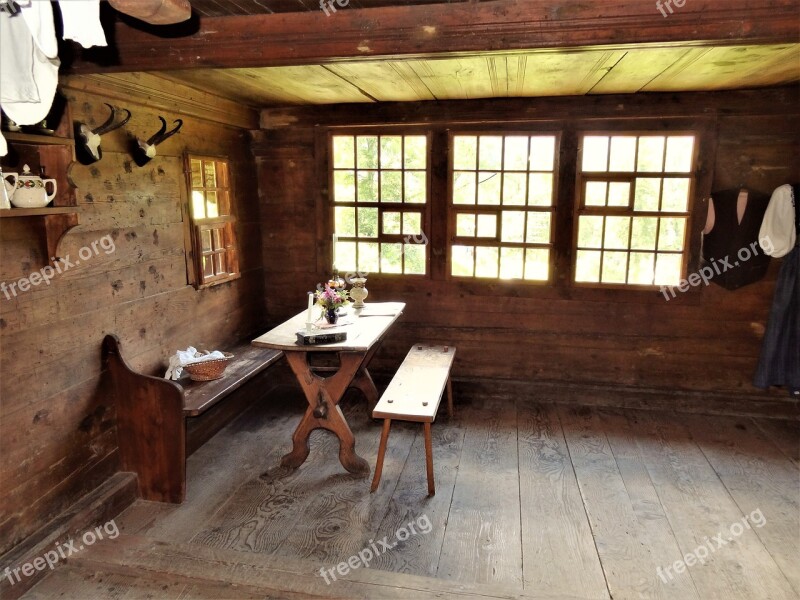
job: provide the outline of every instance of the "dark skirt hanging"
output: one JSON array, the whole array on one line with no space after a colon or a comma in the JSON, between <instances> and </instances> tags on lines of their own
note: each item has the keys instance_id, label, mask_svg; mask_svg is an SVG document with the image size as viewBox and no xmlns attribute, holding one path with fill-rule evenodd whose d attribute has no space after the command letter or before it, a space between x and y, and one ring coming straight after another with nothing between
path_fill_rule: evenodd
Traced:
<instances>
[{"instance_id":1,"label":"dark skirt hanging","mask_svg":"<svg viewBox=\"0 0 800 600\"><path fill-rule=\"evenodd\" d=\"M771 386L783 386L796 395L800 389L800 243L783 259L778 278L770 315L754 380L754 386L761 388L767 388Z\"/></svg>"}]
</instances>

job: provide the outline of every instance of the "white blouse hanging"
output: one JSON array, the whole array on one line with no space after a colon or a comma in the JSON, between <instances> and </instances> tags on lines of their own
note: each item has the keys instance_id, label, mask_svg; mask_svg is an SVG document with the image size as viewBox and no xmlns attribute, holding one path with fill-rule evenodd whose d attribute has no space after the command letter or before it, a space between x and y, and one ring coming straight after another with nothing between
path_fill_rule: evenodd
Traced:
<instances>
[{"instance_id":1,"label":"white blouse hanging","mask_svg":"<svg viewBox=\"0 0 800 600\"><path fill-rule=\"evenodd\" d=\"M760 243L771 257L780 258L788 254L795 246L797 239L795 223L795 211L794 204L795 200L791 184L785 184L774 190L763 220L759 235L759 239L767 243Z\"/></svg>"},{"instance_id":2,"label":"white blouse hanging","mask_svg":"<svg viewBox=\"0 0 800 600\"><path fill-rule=\"evenodd\" d=\"M51 109L58 82L58 70L60 65L53 13L53 4L47 1L17 0L20 11L15 15L0 11L0 110L19 125L33 125L43 121ZM107 45L99 17L99 0L70 0L59 3L64 25L64 39L75 39L85 48L95 45ZM0 156L5 156L8 150L6 141L0 133Z\"/></svg>"}]
</instances>

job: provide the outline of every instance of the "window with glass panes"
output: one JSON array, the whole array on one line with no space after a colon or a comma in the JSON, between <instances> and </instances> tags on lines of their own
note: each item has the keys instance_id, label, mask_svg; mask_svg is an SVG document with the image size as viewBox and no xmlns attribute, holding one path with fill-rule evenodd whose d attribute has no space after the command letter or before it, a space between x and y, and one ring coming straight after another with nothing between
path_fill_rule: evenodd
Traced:
<instances>
[{"instance_id":1,"label":"window with glass panes","mask_svg":"<svg viewBox=\"0 0 800 600\"><path fill-rule=\"evenodd\" d=\"M335 268L342 272L379 273L421 275L427 274L427 256L424 231L427 222L428 190L428 140L426 135L333 135L331 139L334 212L334 231L337 237L333 259Z\"/></svg>"},{"instance_id":2,"label":"window with glass panes","mask_svg":"<svg viewBox=\"0 0 800 600\"><path fill-rule=\"evenodd\" d=\"M620 133L607 135L589 134L582 136L578 181L578 212L574 282L584 284L650 286L678 284L684 274L689 226L690 196L694 183L694 158L695 136L687 134L664 135Z\"/></svg>"},{"instance_id":3,"label":"window with glass panes","mask_svg":"<svg viewBox=\"0 0 800 600\"><path fill-rule=\"evenodd\" d=\"M234 227L234 218L231 214L231 196L227 161L221 158L189 156L190 196L190 212L193 228L193 246L196 262L198 283L202 285L221 282L235 277L239 274Z\"/></svg>"},{"instance_id":4,"label":"window with glass panes","mask_svg":"<svg viewBox=\"0 0 800 600\"><path fill-rule=\"evenodd\" d=\"M553 224L557 136L521 134L487 135L458 135L452 135L451 204L450 216L451 240L451 275L457 277L514 279L545 282L551 280L550 258L553 242Z\"/></svg>"}]
</instances>

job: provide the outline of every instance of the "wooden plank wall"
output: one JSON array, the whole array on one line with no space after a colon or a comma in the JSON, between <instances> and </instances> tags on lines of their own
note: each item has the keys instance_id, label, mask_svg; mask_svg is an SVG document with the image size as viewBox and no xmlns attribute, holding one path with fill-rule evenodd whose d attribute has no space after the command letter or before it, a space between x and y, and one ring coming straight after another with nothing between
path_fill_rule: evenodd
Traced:
<instances>
[{"instance_id":1,"label":"wooden plank wall","mask_svg":"<svg viewBox=\"0 0 800 600\"><path fill-rule=\"evenodd\" d=\"M375 359L376 371L392 372L415 341L453 344L459 348L453 374L457 378L606 385L610 404L621 387L671 393L675 390L720 392L721 402L775 397L752 388L751 382L771 301L779 261L774 260L767 279L732 293L714 285L667 302L661 293L580 289L561 284L546 289L522 285L478 285L448 280L442 272L446 230L440 225L445 216L435 212L431 232L434 277L425 279L370 276L367 285L371 300L402 300L408 303L406 314ZM636 128L643 118L657 119L656 127L666 124L666 118L703 121L711 131L710 149L716 148L716 158L704 156L706 182L718 190L743 184L767 192L784 183L800 179L800 162L797 151L800 116L797 88L741 92L492 100L455 102L287 108L262 110L262 131L254 146L258 166L263 223L265 277L270 286L282 292L266 297L266 311L273 317L285 317L302 309L303 292L328 276L329 236L319 219L328 204L324 140L330 126L397 124L421 124L434 130L434 145L449 129L512 120L516 129L556 120L574 132L628 118ZM433 156L432 194L444 193L447 161L442 156ZM571 191L560 198L557 211L572 211ZM705 204L696 202L696 219L705 220Z\"/></svg>"},{"instance_id":2,"label":"wooden plank wall","mask_svg":"<svg viewBox=\"0 0 800 600\"><path fill-rule=\"evenodd\" d=\"M157 370L178 347L219 347L262 327L264 275L261 264L261 237L253 159L249 149L249 129L257 124L257 114L233 103L144 74L71 78L64 83L74 119L97 124L109 113L103 102L129 107L134 116L125 127L103 137L103 160L90 166L74 165L70 174L77 188L80 225L69 233L61 248L74 262L80 249L108 235L114 241L114 252L103 251L51 280L9 300L0 295L0 336L2 368L0 422L1 486L0 553L19 542L118 469L114 400L99 392L101 377L101 342L106 333L117 333L133 366L144 371ZM200 291L187 285L181 200L186 197L183 158L185 150L207 155L228 155L234 181L242 277L236 281ZM25 219L3 219L0 235L0 281L10 282L41 268L45 262L43 239ZM158 114L170 120L184 118L183 130L158 147L158 156L143 168L136 167L127 151L128 131L147 138L159 128Z\"/></svg>"}]
</instances>

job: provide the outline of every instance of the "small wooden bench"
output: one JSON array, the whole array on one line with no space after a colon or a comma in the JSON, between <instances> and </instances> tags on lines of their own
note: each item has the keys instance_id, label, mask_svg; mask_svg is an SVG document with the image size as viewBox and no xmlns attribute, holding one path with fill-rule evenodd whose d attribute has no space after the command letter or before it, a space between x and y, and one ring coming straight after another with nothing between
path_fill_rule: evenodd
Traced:
<instances>
[{"instance_id":1,"label":"small wooden bench","mask_svg":"<svg viewBox=\"0 0 800 600\"><path fill-rule=\"evenodd\" d=\"M453 417L453 404L450 372L455 354L455 348L447 346L429 346L421 344L414 344L373 411L373 418L384 418L375 473L371 487L371 492L375 491L379 484L382 472L385 453L392 420L403 420L423 423L424 427L428 492L429 496L435 494L432 451L431 424L435 419L444 390L447 389L448 407L448 416Z\"/></svg>"},{"instance_id":2,"label":"small wooden bench","mask_svg":"<svg viewBox=\"0 0 800 600\"><path fill-rule=\"evenodd\" d=\"M187 429L189 420L206 412L282 357L283 352L251 346L249 340L227 350L235 355L221 379L205 382L178 382L139 373L130 368L122 355L119 340L115 335L107 335L103 342L103 363L109 378L108 383L116 400L118 443L123 470L136 472L138 476L139 492L142 499L165 502L178 503L184 501L186 488L186 458L199 444L188 442Z\"/></svg>"}]
</instances>

